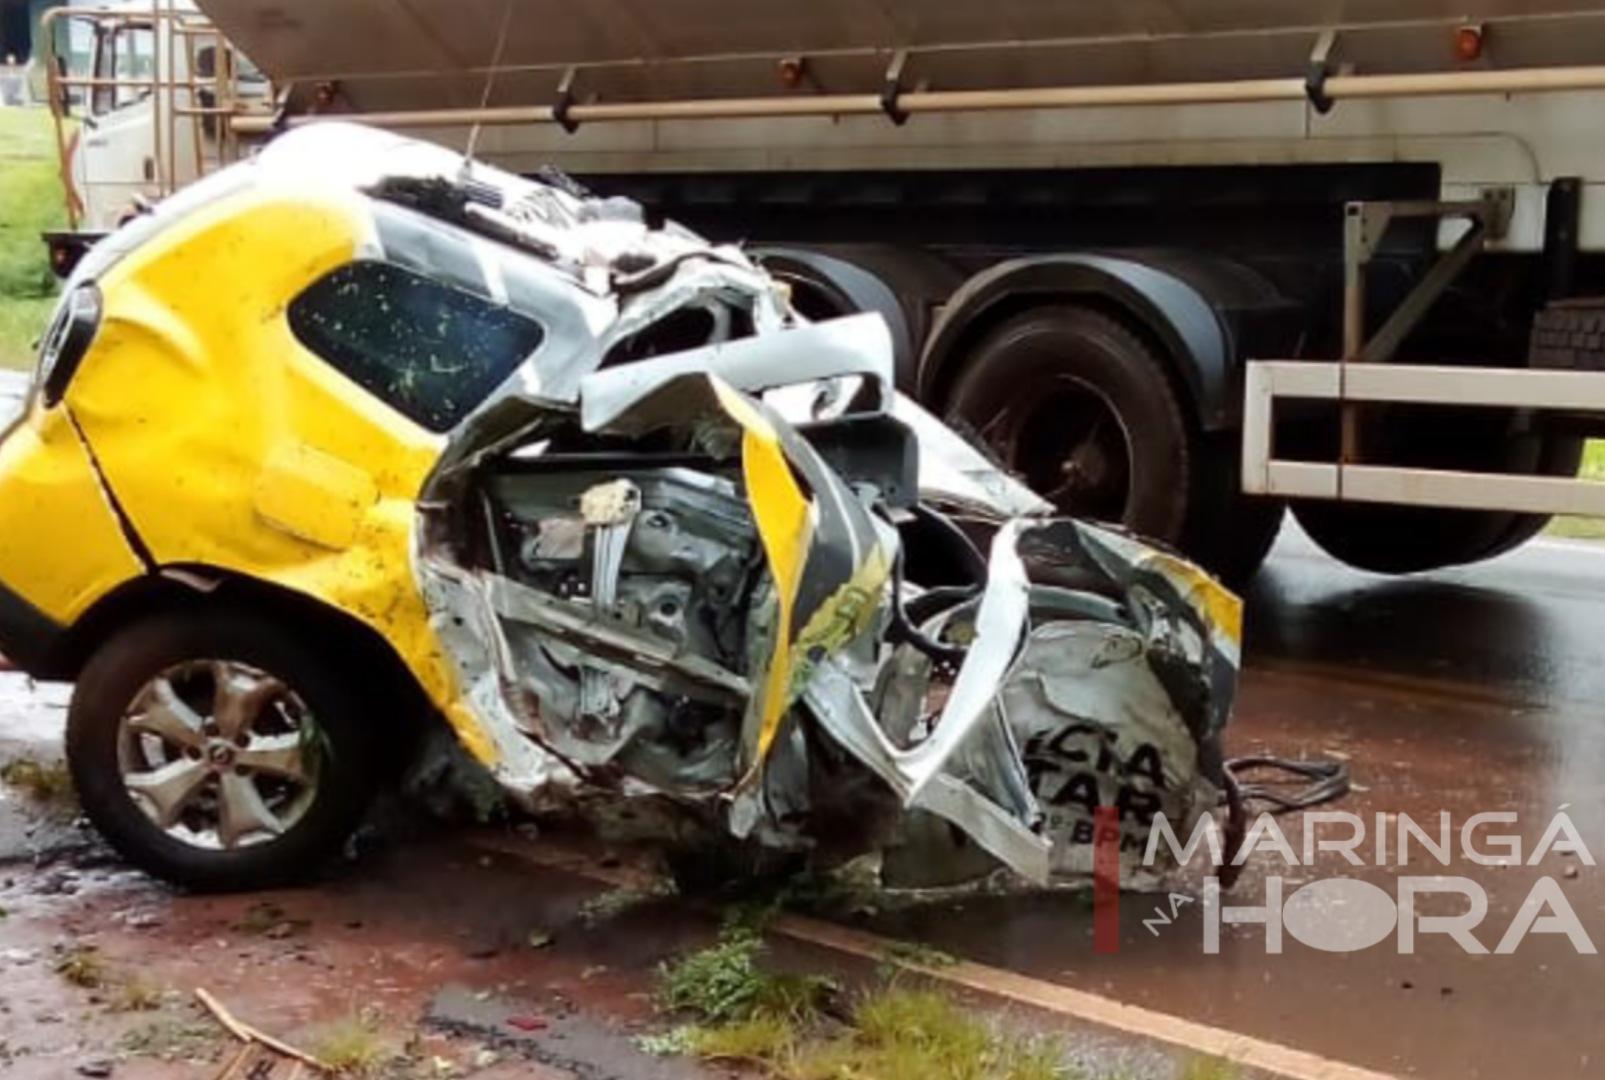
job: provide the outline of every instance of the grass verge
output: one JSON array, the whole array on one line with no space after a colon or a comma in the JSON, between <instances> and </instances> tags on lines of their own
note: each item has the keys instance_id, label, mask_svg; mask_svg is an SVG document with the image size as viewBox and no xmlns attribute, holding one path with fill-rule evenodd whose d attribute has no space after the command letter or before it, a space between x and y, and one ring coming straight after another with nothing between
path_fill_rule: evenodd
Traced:
<instances>
[{"instance_id":1,"label":"grass verge","mask_svg":"<svg viewBox=\"0 0 1605 1080\"><path fill-rule=\"evenodd\" d=\"M0 296L0 368L26 370L33 366L36 355L36 344L41 336L55 303L55 297L37 297L21 298Z\"/></svg>"},{"instance_id":2,"label":"grass verge","mask_svg":"<svg viewBox=\"0 0 1605 1080\"><path fill-rule=\"evenodd\" d=\"M54 966L55 973L68 983L83 989L97 990L106 986L111 976L105 960L94 946L82 945L68 948L59 955Z\"/></svg>"},{"instance_id":3,"label":"grass verge","mask_svg":"<svg viewBox=\"0 0 1605 1080\"><path fill-rule=\"evenodd\" d=\"M659 1001L663 1009L691 1020L667 1033L642 1039L642 1046L652 1052L682 1054L753 1069L782 1080L1037 1080L1070 1080L1078 1075L1065 1064L1063 1052L1054 1040L1017 1034L972 1013L939 991L901 986L893 979L846 1000L828 979L771 971L762 965L763 943L755 930L729 926L715 944L662 967Z\"/></svg>"},{"instance_id":4,"label":"grass verge","mask_svg":"<svg viewBox=\"0 0 1605 1080\"><path fill-rule=\"evenodd\" d=\"M69 771L64 761L42 762L29 756L12 760L0 766L0 782L21 792L34 802L49 805L71 804L75 798Z\"/></svg>"},{"instance_id":5,"label":"grass verge","mask_svg":"<svg viewBox=\"0 0 1605 1080\"><path fill-rule=\"evenodd\" d=\"M334 1075L352 1077L375 1077L402 1056L401 1051L383 1030L378 1013L371 1009L362 1009L323 1025L312 1033L307 1050L331 1069Z\"/></svg>"},{"instance_id":6,"label":"grass verge","mask_svg":"<svg viewBox=\"0 0 1605 1080\"><path fill-rule=\"evenodd\" d=\"M1554 517L1545 531L1548 536L1588 540L1605 540L1605 518L1564 515ZM1580 478L1596 482L1605 482L1605 440L1588 440L1585 444L1583 461L1579 473Z\"/></svg>"},{"instance_id":7,"label":"grass verge","mask_svg":"<svg viewBox=\"0 0 1605 1080\"><path fill-rule=\"evenodd\" d=\"M41 108L0 108L0 367L19 368L32 365L33 343L40 335L51 307L56 286L40 233L66 226L64 197L54 147L54 135L48 111Z\"/></svg>"}]
</instances>

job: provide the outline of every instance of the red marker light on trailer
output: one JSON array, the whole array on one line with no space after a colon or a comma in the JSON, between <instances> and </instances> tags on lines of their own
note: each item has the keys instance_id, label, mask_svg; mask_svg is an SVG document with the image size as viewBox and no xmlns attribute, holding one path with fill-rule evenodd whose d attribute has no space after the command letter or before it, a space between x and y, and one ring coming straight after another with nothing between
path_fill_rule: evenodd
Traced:
<instances>
[{"instance_id":1,"label":"red marker light on trailer","mask_svg":"<svg viewBox=\"0 0 1605 1080\"><path fill-rule=\"evenodd\" d=\"M1483 53L1484 39L1484 27L1480 24L1466 24L1458 28L1455 35L1455 50L1458 59L1464 62L1472 62L1480 59Z\"/></svg>"}]
</instances>

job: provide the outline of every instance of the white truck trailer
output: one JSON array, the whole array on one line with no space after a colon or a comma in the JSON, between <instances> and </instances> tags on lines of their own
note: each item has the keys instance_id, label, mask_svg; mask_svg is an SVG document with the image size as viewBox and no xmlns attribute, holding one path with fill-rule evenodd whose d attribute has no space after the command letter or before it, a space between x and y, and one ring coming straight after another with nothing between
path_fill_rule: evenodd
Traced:
<instances>
[{"instance_id":1,"label":"white truck trailer","mask_svg":"<svg viewBox=\"0 0 1605 1080\"><path fill-rule=\"evenodd\" d=\"M125 181L154 198L275 131L333 116L414 130L525 172L552 166L714 236L748 241L812 316L876 310L893 326L902 386L976 434L1001 460L1070 513L1115 520L1183 548L1236 581L1260 564L1287 506L1327 552L1358 567L1399 573L1487 558L1531 538L1554 513L1605 513L1605 489L1575 479L1584 437L1605 430L1605 47L1605 0L1127 0L741 0L407 0L403 2L228 0L137 0L115 9L75 8L65 17L95 26L93 70L57 67L56 105L105 128L118 110L95 111L131 87L150 117L114 176L94 167L92 136L69 155L91 231L109 226ZM123 80L101 51L148 33L152 70ZM684 345L710 328L684 325Z\"/></svg>"}]
</instances>

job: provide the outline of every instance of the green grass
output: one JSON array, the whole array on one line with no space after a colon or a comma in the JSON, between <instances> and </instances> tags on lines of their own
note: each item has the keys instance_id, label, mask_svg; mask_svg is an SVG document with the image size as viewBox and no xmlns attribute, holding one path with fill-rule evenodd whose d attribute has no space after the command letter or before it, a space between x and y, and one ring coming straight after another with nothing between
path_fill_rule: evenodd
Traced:
<instances>
[{"instance_id":1,"label":"green grass","mask_svg":"<svg viewBox=\"0 0 1605 1080\"><path fill-rule=\"evenodd\" d=\"M371 1009L362 1009L325 1024L312 1033L309 1052L325 1064L335 1076L368 1077L376 1075L401 1056L397 1047L381 1028L379 1015Z\"/></svg>"},{"instance_id":2,"label":"green grass","mask_svg":"<svg viewBox=\"0 0 1605 1080\"><path fill-rule=\"evenodd\" d=\"M105 961L96 947L88 945L77 945L67 950L58 957L54 970L64 980L77 987L94 990L102 988L108 981L109 971Z\"/></svg>"},{"instance_id":3,"label":"green grass","mask_svg":"<svg viewBox=\"0 0 1605 1080\"><path fill-rule=\"evenodd\" d=\"M943 993L890 985L861 996L847 1021L805 1024L796 1019L761 1012L743 1020L681 1028L679 1039L686 1052L708 1060L750 1066L777 1080L1075 1080L1080 1074L1065 1065L1061 1047L1052 1040L1013 1034L968 1010Z\"/></svg>"},{"instance_id":4,"label":"green grass","mask_svg":"<svg viewBox=\"0 0 1605 1080\"><path fill-rule=\"evenodd\" d=\"M66 764L60 761L42 761L28 756L9 761L0 766L0 783L20 791L38 804L70 803L74 797L71 780Z\"/></svg>"},{"instance_id":5,"label":"green grass","mask_svg":"<svg viewBox=\"0 0 1605 1080\"><path fill-rule=\"evenodd\" d=\"M0 296L0 368L25 370L33 366L36 354L35 345L43 331L55 302L54 298L21 298Z\"/></svg>"},{"instance_id":6,"label":"green grass","mask_svg":"<svg viewBox=\"0 0 1605 1080\"><path fill-rule=\"evenodd\" d=\"M1587 540L1605 540L1605 518L1570 516L1556 516L1546 530L1546 535ZM1605 440L1589 440L1585 445L1584 457L1578 476L1591 481L1605 482Z\"/></svg>"},{"instance_id":7,"label":"green grass","mask_svg":"<svg viewBox=\"0 0 1605 1080\"><path fill-rule=\"evenodd\" d=\"M46 230L65 227L66 215L55 150L53 127L47 110L35 108L0 109L0 367L21 368L33 364L33 344L43 330L56 286L40 234Z\"/></svg>"},{"instance_id":8,"label":"green grass","mask_svg":"<svg viewBox=\"0 0 1605 1080\"><path fill-rule=\"evenodd\" d=\"M642 1048L658 1054L685 1054L737 1066L780 1080L1070 1080L1079 1075L1065 1066L1062 1049L1054 1040L1019 1035L934 990L907 988L892 981L857 995L844 1012L837 989L823 977L775 972L762 966L763 944L757 932L731 925L715 944L661 968L658 1002L665 1011L694 1019L668 1032L639 1040Z\"/></svg>"},{"instance_id":9,"label":"green grass","mask_svg":"<svg viewBox=\"0 0 1605 1080\"><path fill-rule=\"evenodd\" d=\"M1241 1074L1237 1067L1221 1059L1212 1057L1193 1058L1181 1072L1180 1080L1238 1080Z\"/></svg>"},{"instance_id":10,"label":"green grass","mask_svg":"<svg viewBox=\"0 0 1605 1080\"><path fill-rule=\"evenodd\" d=\"M765 948L759 932L735 924L724 929L717 943L661 966L659 1002L666 1010L696 1013L702 1020L721 1024L746 1021L763 1016L798 1021L812 1017L835 990L829 980L765 970L759 962Z\"/></svg>"}]
</instances>

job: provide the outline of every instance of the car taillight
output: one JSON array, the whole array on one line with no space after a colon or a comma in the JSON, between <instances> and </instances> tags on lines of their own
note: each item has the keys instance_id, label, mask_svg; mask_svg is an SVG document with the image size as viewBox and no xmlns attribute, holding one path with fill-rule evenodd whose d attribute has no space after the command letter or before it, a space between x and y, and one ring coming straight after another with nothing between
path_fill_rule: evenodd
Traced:
<instances>
[{"instance_id":1,"label":"car taillight","mask_svg":"<svg viewBox=\"0 0 1605 1080\"><path fill-rule=\"evenodd\" d=\"M48 332L41 350L36 383L41 387L44 404L49 408L59 402L98 330L102 314L101 294L92 283L77 286L64 302Z\"/></svg>"}]
</instances>

